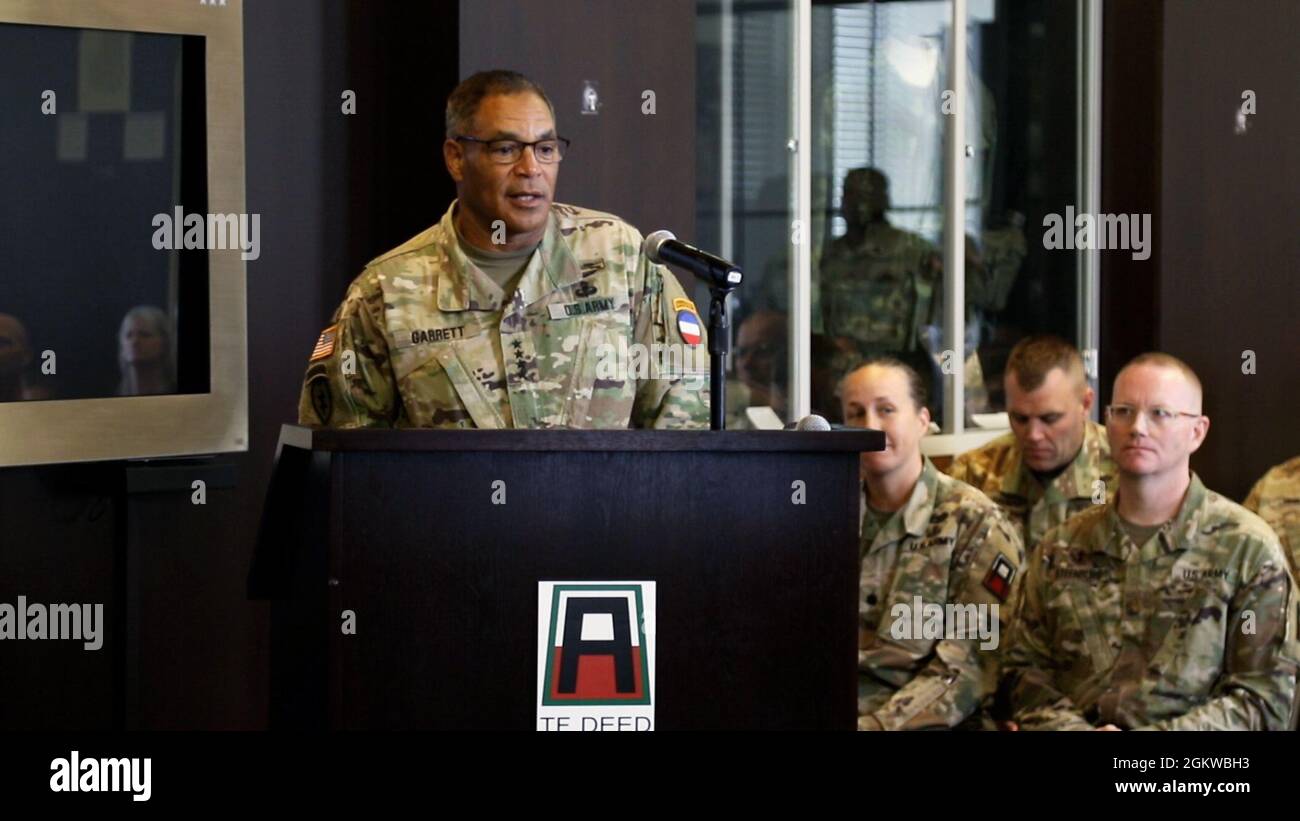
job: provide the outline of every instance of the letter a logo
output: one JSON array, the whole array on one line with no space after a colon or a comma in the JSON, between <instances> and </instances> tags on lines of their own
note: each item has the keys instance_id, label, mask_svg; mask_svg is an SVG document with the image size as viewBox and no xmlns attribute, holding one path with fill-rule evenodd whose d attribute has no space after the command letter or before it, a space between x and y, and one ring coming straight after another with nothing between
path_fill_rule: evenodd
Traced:
<instances>
[{"instance_id":1,"label":"letter a logo","mask_svg":"<svg viewBox=\"0 0 1300 821\"><path fill-rule=\"evenodd\" d=\"M539 659L544 665L542 705L651 705L650 671L646 624L647 591L653 609L653 583L556 582L540 584L539 591L544 606L550 598L548 620L540 625L545 633L545 642Z\"/></svg>"}]
</instances>

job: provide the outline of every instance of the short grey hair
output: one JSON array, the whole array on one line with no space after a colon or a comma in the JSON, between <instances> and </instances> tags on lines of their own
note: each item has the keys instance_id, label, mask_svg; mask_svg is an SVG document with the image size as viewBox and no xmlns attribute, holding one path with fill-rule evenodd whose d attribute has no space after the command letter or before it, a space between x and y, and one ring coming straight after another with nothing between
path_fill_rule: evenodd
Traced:
<instances>
[{"instance_id":1,"label":"short grey hair","mask_svg":"<svg viewBox=\"0 0 1300 821\"><path fill-rule=\"evenodd\" d=\"M446 137L468 136L473 127L473 120L482 101L487 96L501 94L534 93L546 104L554 121L556 111L551 101L540 85L522 74L507 70L480 71L463 80L453 91L447 101L445 117Z\"/></svg>"}]
</instances>

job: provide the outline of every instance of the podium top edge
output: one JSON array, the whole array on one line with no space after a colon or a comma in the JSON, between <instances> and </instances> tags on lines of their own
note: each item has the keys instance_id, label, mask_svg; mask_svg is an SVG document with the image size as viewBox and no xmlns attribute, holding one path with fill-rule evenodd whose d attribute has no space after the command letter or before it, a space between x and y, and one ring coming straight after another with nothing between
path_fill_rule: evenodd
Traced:
<instances>
[{"instance_id":1,"label":"podium top edge","mask_svg":"<svg viewBox=\"0 0 1300 821\"><path fill-rule=\"evenodd\" d=\"M403 451L433 451L606 452L610 451L799 452L862 452L883 450L885 434L876 430L811 432L807 431L615 430L557 430L339 429L317 429L285 424L281 427L280 445L325 452Z\"/></svg>"}]
</instances>

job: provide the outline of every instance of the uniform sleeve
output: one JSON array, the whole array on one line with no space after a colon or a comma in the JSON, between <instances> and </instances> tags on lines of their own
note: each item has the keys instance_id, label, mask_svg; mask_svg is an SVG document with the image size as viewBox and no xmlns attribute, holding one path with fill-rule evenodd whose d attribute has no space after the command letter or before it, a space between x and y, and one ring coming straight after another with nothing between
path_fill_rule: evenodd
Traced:
<instances>
[{"instance_id":1,"label":"uniform sleeve","mask_svg":"<svg viewBox=\"0 0 1300 821\"><path fill-rule=\"evenodd\" d=\"M1212 697L1205 703L1182 715L1140 729L1163 730L1285 730L1289 728L1297 677L1296 599L1295 584L1278 550L1260 552L1260 560L1250 580L1239 589L1229 606L1223 674L1216 683Z\"/></svg>"},{"instance_id":2,"label":"uniform sleeve","mask_svg":"<svg viewBox=\"0 0 1300 821\"><path fill-rule=\"evenodd\" d=\"M1013 718L1024 730L1089 730L1094 729L1068 697L1056 687L1055 676L1057 665L1053 655L1052 634L1043 601L1045 569L1051 553L1045 546L1053 534L1049 531L1048 538L1034 553L1020 591L1021 599L1009 647L1003 659L1001 686L1009 698Z\"/></svg>"},{"instance_id":3,"label":"uniform sleeve","mask_svg":"<svg viewBox=\"0 0 1300 821\"><path fill-rule=\"evenodd\" d=\"M991 271L985 264L981 249L971 234L965 234L965 280L964 291L967 305L976 308L990 308L991 296L993 288Z\"/></svg>"},{"instance_id":4,"label":"uniform sleeve","mask_svg":"<svg viewBox=\"0 0 1300 821\"><path fill-rule=\"evenodd\" d=\"M1252 488L1249 494L1242 504L1246 509L1259 515L1262 496L1267 477L1266 475L1256 482Z\"/></svg>"},{"instance_id":5,"label":"uniform sleeve","mask_svg":"<svg viewBox=\"0 0 1300 821\"><path fill-rule=\"evenodd\" d=\"M1018 532L995 507L980 515L976 514L960 531L952 555L953 568L949 576L948 603L987 608L990 621L977 624L997 627L996 632L988 630L982 638L977 630L970 638L946 638L936 643L933 659L873 713L859 719L859 729L911 730L955 727L990 701L996 686L1000 648L1009 631L1018 596L1023 549ZM970 507L958 515L971 515Z\"/></svg>"},{"instance_id":6,"label":"uniform sleeve","mask_svg":"<svg viewBox=\"0 0 1300 821\"><path fill-rule=\"evenodd\" d=\"M960 454L952 459L944 472L951 477L958 480L966 483L978 488L979 486L973 475L971 460L968 454Z\"/></svg>"},{"instance_id":7,"label":"uniform sleeve","mask_svg":"<svg viewBox=\"0 0 1300 821\"><path fill-rule=\"evenodd\" d=\"M980 246L976 247L971 236L967 234L966 296L967 303L975 307L995 312L1003 310L1027 252L1026 239L1022 229L1014 224L1004 228L987 231L982 235Z\"/></svg>"},{"instance_id":8,"label":"uniform sleeve","mask_svg":"<svg viewBox=\"0 0 1300 821\"><path fill-rule=\"evenodd\" d=\"M644 254L638 254L638 265L642 268L635 280L644 282L644 290L638 295L634 320L635 341L651 352L652 377L638 382L631 418L631 427L665 429L707 429L709 425L709 367L706 333L703 320L673 274L663 266L650 263Z\"/></svg>"},{"instance_id":9,"label":"uniform sleeve","mask_svg":"<svg viewBox=\"0 0 1300 821\"><path fill-rule=\"evenodd\" d=\"M332 324L323 330L308 364L299 400L299 423L307 426L337 428L390 427L396 419L400 406L382 322L382 292L373 283L368 288L364 277L353 284L344 300L332 317Z\"/></svg>"}]
</instances>

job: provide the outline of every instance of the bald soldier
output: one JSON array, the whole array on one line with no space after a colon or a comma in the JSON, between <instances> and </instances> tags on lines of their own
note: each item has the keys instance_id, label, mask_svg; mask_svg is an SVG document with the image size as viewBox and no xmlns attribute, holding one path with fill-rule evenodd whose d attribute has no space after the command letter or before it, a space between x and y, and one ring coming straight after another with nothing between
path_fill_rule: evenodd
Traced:
<instances>
[{"instance_id":1,"label":"bald soldier","mask_svg":"<svg viewBox=\"0 0 1300 821\"><path fill-rule=\"evenodd\" d=\"M1296 681L1297 655L1294 583L1276 536L1259 517L1206 487L1189 467L1189 456L1201 446L1211 423L1203 413L1200 381L1186 364L1167 354L1153 353L1137 357L1118 374L1107 416L1107 432L1119 472L1114 502L1089 508L1049 532L1027 563L1020 610L1003 668L1003 687L1021 729L1281 730L1288 727Z\"/></svg>"},{"instance_id":2,"label":"bald soldier","mask_svg":"<svg viewBox=\"0 0 1300 821\"><path fill-rule=\"evenodd\" d=\"M1076 348L1058 337L1040 334L1022 339L1011 351L1003 377L1011 432L956 458L947 470L950 475L981 490L1006 511L1019 526L1028 555L1048 530L1078 512L1105 501L1114 483L1115 469L1103 427L1087 418L1094 400L1094 392L1087 382L1082 357Z\"/></svg>"},{"instance_id":3,"label":"bald soldier","mask_svg":"<svg viewBox=\"0 0 1300 821\"><path fill-rule=\"evenodd\" d=\"M1270 469L1253 487L1243 506L1259 515L1274 530L1290 560L1292 573L1300 579L1300 455Z\"/></svg>"},{"instance_id":4,"label":"bald soldier","mask_svg":"<svg viewBox=\"0 0 1300 821\"><path fill-rule=\"evenodd\" d=\"M369 427L545 428L708 427L706 339L697 310L669 270L645 258L638 230L612 215L553 202L559 167L569 141L557 135L553 106L539 85L512 71L478 72L460 84L448 98L443 158L458 194L439 223L368 264L351 286L310 357L298 407L301 424L342 428Z\"/></svg>"}]
</instances>

